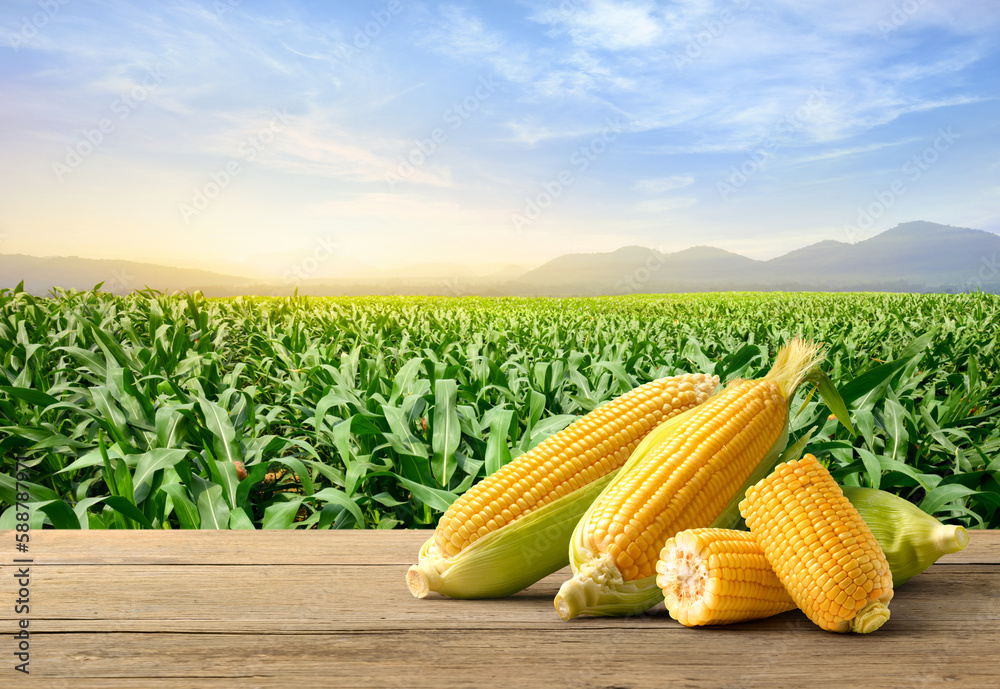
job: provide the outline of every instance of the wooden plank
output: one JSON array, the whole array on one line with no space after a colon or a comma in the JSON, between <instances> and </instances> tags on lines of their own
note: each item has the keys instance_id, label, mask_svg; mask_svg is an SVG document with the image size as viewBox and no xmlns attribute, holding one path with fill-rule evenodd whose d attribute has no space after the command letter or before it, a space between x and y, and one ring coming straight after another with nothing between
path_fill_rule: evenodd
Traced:
<instances>
[{"instance_id":1,"label":"wooden plank","mask_svg":"<svg viewBox=\"0 0 1000 689\"><path fill-rule=\"evenodd\" d=\"M873 636L835 635L813 628L791 628L755 634L731 627L712 629L626 629L582 635L576 630L538 632L515 630L471 634L463 630L426 631L405 629L390 635L352 634L272 635L264 637L242 634L44 634L34 640L33 680L72 678L72 686L205 687L207 681L239 680L239 686L492 687L617 687L634 686L735 687L746 689L761 687L935 687L947 684L965 689L996 686L995 648L998 636L994 630L974 629L959 637L935 630L881 630Z\"/></svg>"},{"instance_id":2,"label":"wooden plank","mask_svg":"<svg viewBox=\"0 0 1000 689\"><path fill-rule=\"evenodd\" d=\"M216 685L228 679L249 686L490 687L498 686L599 687L644 686L727 687L737 689L850 685L856 687L936 686L958 681L965 688L996 686L995 650L1000 642L1000 532L974 532L968 550L948 557L896 591L890 622L872 636L834 635L819 630L797 611L750 623L710 629L683 629L660 608L632 619L586 618L564 622L555 615L551 601L567 569L506 600L460 601L437 596L417 601L406 590L402 576L429 532L73 532L32 532L31 604L32 686L177 688ZM0 626L11 629L16 588L15 566L2 564L0 574ZM0 666L0 685L22 679L8 666ZM0 543L13 534L0 531Z\"/></svg>"},{"instance_id":3,"label":"wooden plank","mask_svg":"<svg viewBox=\"0 0 1000 689\"><path fill-rule=\"evenodd\" d=\"M416 562L420 546L432 535L432 530L382 530L316 531L294 530L242 531L158 531L54 530L32 531L30 556L39 564L152 564L300 565L347 564L408 565ZM970 532L970 545L966 550L943 557L941 563L1000 564L1000 530L986 531L974 530ZM13 542L13 532L0 530L0 543Z\"/></svg>"},{"instance_id":4,"label":"wooden plank","mask_svg":"<svg viewBox=\"0 0 1000 689\"><path fill-rule=\"evenodd\" d=\"M433 530L346 530L342 531L294 530L229 531L195 530L46 530L31 531L30 555L37 564L88 565L161 564L166 565L197 564L244 565L326 565L349 564L408 565L416 563L421 544L432 535ZM0 530L0 543L13 543L13 531Z\"/></svg>"},{"instance_id":5,"label":"wooden plank","mask_svg":"<svg viewBox=\"0 0 1000 689\"><path fill-rule=\"evenodd\" d=\"M406 628L433 629L561 629L567 624L557 617L552 601L561 583L569 576L568 568L506 600L460 601L434 595L420 601L411 596L403 583L404 566L273 566L239 567L193 565L177 567L137 566L55 566L33 569L31 583L32 623L34 630L52 632L107 631L175 631L226 632L235 628L252 629L259 633L310 631L385 631ZM1000 619L1000 599L996 590L997 567L980 565L937 565L897 590L892 604L893 620L914 623L950 624L957 631L972 626L995 626ZM0 569L0 600L14 601L18 586L11 567ZM618 623L602 618L572 623L588 630ZM750 624L762 630L785 624L785 619ZM12 606L1 606L0 620L16 620ZM673 625L660 605L657 623Z\"/></svg>"}]
</instances>

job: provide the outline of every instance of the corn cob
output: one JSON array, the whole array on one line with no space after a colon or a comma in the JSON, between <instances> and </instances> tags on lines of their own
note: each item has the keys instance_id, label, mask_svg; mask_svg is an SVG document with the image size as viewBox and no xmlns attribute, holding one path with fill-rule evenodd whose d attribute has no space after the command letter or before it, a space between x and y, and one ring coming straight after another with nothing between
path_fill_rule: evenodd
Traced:
<instances>
[{"instance_id":1,"label":"corn cob","mask_svg":"<svg viewBox=\"0 0 1000 689\"><path fill-rule=\"evenodd\" d=\"M808 453L802 459L779 465L773 473L749 489L739 507L751 532L777 576L798 606L815 623L828 631L868 633L877 629L889 619L888 605L893 595L893 580L885 555L870 529L825 468Z\"/></svg>"},{"instance_id":2,"label":"corn cob","mask_svg":"<svg viewBox=\"0 0 1000 689\"><path fill-rule=\"evenodd\" d=\"M434 534L421 549L419 563L409 569L406 582L414 596L425 597L430 590L458 598L502 597L522 589L567 564L568 539L575 523L647 434L663 421L705 402L719 383L718 376L688 374L649 382L592 411L466 491L442 516Z\"/></svg>"},{"instance_id":3,"label":"corn cob","mask_svg":"<svg viewBox=\"0 0 1000 689\"><path fill-rule=\"evenodd\" d=\"M638 613L653 606L663 597L655 582L655 564L666 540L682 530L695 527L734 526L738 520L737 503L747 487L770 471L788 442L788 405L797 387L822 359L818 346L795 339L780 351L771 370L762 380L735 380L701 406L682 414L658 429L647 447L637 450L576 526L570 546L570 562L575 576L563 584L554 602L560 616L568 620L580 614L619 615Z\"/></svg>"},{"instance_id":4,"label":"corn cob","mask_svg":"<svg viewBox=\"0 0 1000 689\"><path fill-rule=\"evenodd\" d=\"M673 618L687 626L720 624L757 619L793 609L796 605L768 563L763 551L749 532L722 529L695 529L682 532L667 541L657 565L657 583L663 592L667 610ZM962 526L944 525L908 501L890 493L870 488L842 487L844 494L859 512L885 553L895 588L926 569L942 555L962 550L968 543L968 533Z\"/></svg>"},{"instance_id":5,"label":"corn cob","mask_svg":"<svg viewBox=\"0 0 1000 689\"><path fill-rule=\"evenodd\" d=\"M656 564L657 584L663 593L666 607L671 617L686 626L730 623L762 618L795 609L796 605L775 574L750 532L712 528L698 528L683 531L667 541Z\"/></svg>"}]
</instances>

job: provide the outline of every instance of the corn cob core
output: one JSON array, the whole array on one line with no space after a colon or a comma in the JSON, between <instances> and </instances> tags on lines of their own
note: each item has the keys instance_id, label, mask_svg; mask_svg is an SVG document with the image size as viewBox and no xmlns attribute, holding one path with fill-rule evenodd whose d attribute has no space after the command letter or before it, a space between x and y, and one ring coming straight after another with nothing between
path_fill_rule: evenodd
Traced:
<instances>
[{"instance_id":1,"label":"corn cob core","mask_svg":"<svg viewBox=\"0 0 1000 689\"><path fill-rule=\"evenodd\" d=\"M882 549L865 522L824 467L808 453L800 460L778 465L773 473L749 489L740 506L740 512L776 574L800 609L816 624L829 631L867 633L880 627L889 617L887 605L893 596L892 575Z\"/></svg>"},{"instance_id":2,"label":"corn cob core","mask_svg":"<svg viewBox=\"0 0 1000 689\"><path fill-rule=\"evenodd\" d=\"M622 480L616 481L600 499L599 508L593 510L585 529L592 552L610 555L625 582L653 576L656 562L667 538L685 529L710 525L734 496L783 431L787 416L787 403L777 382L763 380L737 381L692 411L665 443L653 451Z\"/></svg>"},{"instance_id":3,"label":"corn cob core","mask_svg":"<svg viewBox=\"0 0 1000 689\"><path fill-rule=\"evenodd\" d=\"M761 549L749 532L726 529L699 528L682 531L667 541L656 564L657 584L663 592L666 607L671 617L686 626L732 623L766 617L794 609L796 605L772 569Z\"/></svg>"},{"instance_id":4,"label":"corn cob core","mask_svg":"<svg viewBox=\"0 0 1000 689\"><path fill-rule=\"evenodd\" d=\"M719 381L718 377L701 374L684 374L647 383L599 407L514 460L468 490L451 505L439 521L435 534L435 543L439 551L450 558L479 539L513 521L608 474L623 465L644 436L662 421L703 403L713 392Z\"/></svg>"}]
</instances>

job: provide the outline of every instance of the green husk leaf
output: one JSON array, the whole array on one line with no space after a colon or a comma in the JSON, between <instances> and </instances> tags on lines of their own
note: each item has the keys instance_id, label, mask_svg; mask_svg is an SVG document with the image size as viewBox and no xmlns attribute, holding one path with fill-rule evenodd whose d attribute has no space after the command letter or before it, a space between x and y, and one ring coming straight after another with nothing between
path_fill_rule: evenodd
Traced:
<instances>
[{"instance_id":1,"label":"green husk leaf","mask_svg":"<svg viewBox=\"0 0 1000 689\"><path fill-rule=\"evenodd\" d=\"M898 496L871 488L844 486L842 490L844 494L861 515L883 550L892 573L894 589L925 570L943 555L964 549L970 539L965 528L959 525L945 525L912 503Z\"/></svg>"},{"instance_id":2,"label":"green husk leaf","mask_svg":"<svg viewBox=\"0 0 1000 689\"><path fill-rule=\"evenodd\" d=\"M407 575L408 586L415 597L424 597L431 590L453 598L492 598L505 597L523 589L568 564L569 541L578 520L618 472L612 472L604 477L539 509L476 541L453 558L444 558L435 550L433 537L426 542L421 550L419 563L411 567Z\"/></svg>"}]
</instances>

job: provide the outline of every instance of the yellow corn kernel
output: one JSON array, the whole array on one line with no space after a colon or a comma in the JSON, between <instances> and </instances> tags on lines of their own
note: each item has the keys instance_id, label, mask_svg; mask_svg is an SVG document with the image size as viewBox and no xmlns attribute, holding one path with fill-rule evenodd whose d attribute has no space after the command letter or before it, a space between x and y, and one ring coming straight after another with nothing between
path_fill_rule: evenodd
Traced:
<instances>
[{"instance_id":1,"label":"yellow corn kernel","mask_svg":"<svg viewBox=\"0 0 1000 689\"><path fill-rule=\"evenodd\" d=\"M418 563L407 570L406 581L413 596L424 597L432 591L456 598L494 598L513 594L568 564L569 539L576 524L634 450L654 430L706 400L718 385L719 377L695 374L657 380L642 386L597 409L513 461L468 490L443 515L434 534L422 546Z\"/></svg>"},{"instance_id":2,"label":"yellow corn kernel","mask_svg":"<svg viewBox=\"0 0 1000 689\"><path fill-rule=\"evenodd\" d=\"M892 574L882 549L864 520L827 471L810 453L801 459L778 465L773 473L750 488L739 507L751 533L778 577L797 605L814 623L829 631L867 633L879 628L890 617L887 606L893 595Z\"/></svg>"},{"instance_id":3,"label":"yellow corn kernel","mask_svg":"<svg viewBox=\"0 0 1000 689\"><path fill-rule=\"evenodd\" d=\"M510 515L519 518L616 470L625 462L642 439L661 422L700 404L710 396L718 383L718 378L700 374L686 374L647 383L596 409L511 462L468 490L454 502L440 519L434 536L438 551L449 557L454 556L476 541L510 523Z\"/></svg>"},{"instance_id":4,"label":"yellow corn kernel","mask_svg":"<svg viewBox=\"0 0 1000 689\"><path fill-rule=\"evenodd\" d=\"M693 412L671 437L603 495L586 528L592 551L609 554L624 580L631 581L651 576L665 540L683 529L710 525L736 493L781 434L786 421L787 405L776 382L761 380L739 382L714 397Z\"/></svg>"},{"instance_id":5,"label":"yellow corn kernel","mask_svg":"<svg viewBox=\"0 0 1000 689\"><path fill-rule=\"evenodd\" d=\"M568 620L578 615L631 615L653 606L663 596L655 583L655 564L667 539L684 529L713 526L731 528L739 518L736 505L747 487L771 471L788 442L788 405L798 386L815 371L822 355L820 346L795 338L780 350L770 371L762 380L734 380L703 404L661 425L637 450L580 521L572 537L570 559L574 576L563 584L553 603L560 616Z\"/></svg>"},{"instance_id":6,"label":"yellow corn kernel","mask_svg":"<svg viewBox=\"0 0 1000 689\"><path fill-rule=\"evenodd\" d=\"M666 607L671 617L686 626L725 624L762 618L795 609L796 605L776 575L752 535L745 531L711 528L699 528L682 531L666 542L656 566L656 582L663 593Z\"/></svg>"}]
</instances>

